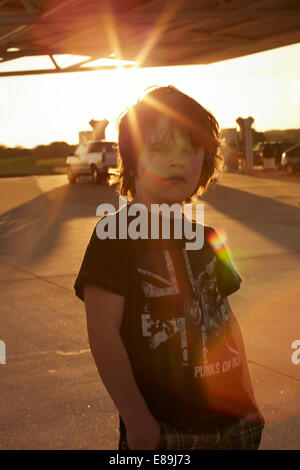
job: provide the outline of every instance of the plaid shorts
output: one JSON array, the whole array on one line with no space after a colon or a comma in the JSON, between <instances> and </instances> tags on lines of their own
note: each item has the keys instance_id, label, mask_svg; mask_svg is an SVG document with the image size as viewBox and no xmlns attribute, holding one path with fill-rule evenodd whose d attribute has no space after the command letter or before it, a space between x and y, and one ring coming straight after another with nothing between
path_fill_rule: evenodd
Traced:
<instances>
[{"instance_id":1,"label":"plaid shorts","mask_svg":"<svg viewBox=\"0 0 300 470\"><path fill-rule=\"evenodd\" d=\"M262 433L265 424L264 417L258 412L238 420L225 427L217 424L209 432L205 431L197 433L179 431L178 429L165 423L159 422L161 430L159 443L154 450L257 450L260 444ZM129 450L125 432L120 431L119 445L117 450Z\"/></svg>"}]
</instances>

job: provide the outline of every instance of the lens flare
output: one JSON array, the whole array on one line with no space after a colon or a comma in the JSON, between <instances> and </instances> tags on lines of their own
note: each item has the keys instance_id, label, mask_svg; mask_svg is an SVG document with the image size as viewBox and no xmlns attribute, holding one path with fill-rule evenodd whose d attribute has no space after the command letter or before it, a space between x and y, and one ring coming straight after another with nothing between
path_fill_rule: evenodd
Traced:
<instances>
[{"instance_id":1,"label":"lens flare","mask_svg":"<svg viewBox=\"0 0 300 470\"><path fill-rule=\"evenodd\" d=\"M174 16L182 4L184 0L169 0L164 6L160 15L150 34L143 47L140 51L136 58L136 63L137 61L140 67L145 61L151 51L169 25L170 21Z\"/></svg>"},{"instance_id":2,"label":"lens flare","mask_svg":"<svg viewBox=\"0 0 300 470\"><path fill-rule=\"evenodd\" d=\"M230 251L228 247L228 242L227 235L224 229L220 229L219 231L218 229L218 235L217 233L213 231L209 234L207 238L209 243L212 247L217 256L223 261L224 261L225 263L228 258L228 251ZM226 249L225 247L226 244Z\"/></svg>"},{"instance_id":3,"label":"lens flare","mask_svg":"<svg viewBox=\"0 0 300 470\"><path fill-rule=\"evenodd\" d=\"M111 46L112 54L110 54L111 58L113 56L114 59L122 60L122 55L119 38L117 32L117 28L115 20L113 13L111 9L111 5L107 2L106 9L106 16L105 27L108 39L109 42Z\"/></svg>"}]
</instances>

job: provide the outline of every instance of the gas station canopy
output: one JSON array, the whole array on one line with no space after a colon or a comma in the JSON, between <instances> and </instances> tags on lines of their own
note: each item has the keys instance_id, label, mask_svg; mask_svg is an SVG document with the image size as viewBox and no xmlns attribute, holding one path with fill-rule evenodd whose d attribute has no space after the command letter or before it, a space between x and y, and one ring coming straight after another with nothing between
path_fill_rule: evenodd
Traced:
<instances>
[{"instance_id":1,"label":"gas station canopy","mask_svg":"<svg viewBox=\"0 0 300 470\"><path fill-rule=\"evenodd\" d=\"M122 60L125 67L136 65L143 67L207 64L276 48L300 42L300 4L299 0L112 0L0 0L0 76L6 76L51 73L61 73L112 68L116 67L114 60ZM34 56L47 56L51 58L50 67L46 69L9 71L9 62L16 59ZM69 54L82 57L77 64L62 68L56 59L60 54ZM104 65L92 66L92 62L100 58L111 59Z\"/></svg>"}]
</instances>

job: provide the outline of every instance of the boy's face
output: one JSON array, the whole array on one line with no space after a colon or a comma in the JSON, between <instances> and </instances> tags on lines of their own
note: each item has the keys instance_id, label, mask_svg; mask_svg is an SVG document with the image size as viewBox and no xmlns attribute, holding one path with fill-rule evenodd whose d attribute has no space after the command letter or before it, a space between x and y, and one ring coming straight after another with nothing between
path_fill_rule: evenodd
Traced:
<instances>
[{"instance_id":1,"label":"boy's face","mask_svg":"<svg viewBox=\"0 0 300 470\"><path fill-rule=\"evenodd\" d=\"M158 118L152 131L150 131L145 145L140 155L137 165L137 174L135 178L136 192L136 200L147 205L154 203L166 203L170 204L177 203L181 203L192 194L198 184L202 168L204 156L204 149L201 148L196 151L192 146L188 134L183 130L176 126L164 115Z\"/></svg>"}]
</instances>

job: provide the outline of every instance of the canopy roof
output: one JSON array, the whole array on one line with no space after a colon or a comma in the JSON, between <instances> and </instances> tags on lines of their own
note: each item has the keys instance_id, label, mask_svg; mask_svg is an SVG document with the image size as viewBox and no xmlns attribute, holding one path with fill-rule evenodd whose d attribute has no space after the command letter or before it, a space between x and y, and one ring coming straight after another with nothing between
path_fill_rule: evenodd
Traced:
<instances>
[{"instance_id":1,"label":"canopy roof","mask_svg":"<svg viewBox=\"0 0 300 470\"><path fill-rule=\"evenodd\" d=\"M142 67L205 64L238 57L300 42L300 1L294 0L139 0L0 0L0 64L5 62L9 71L9 61L17 58L43 55L50 56L52 60L48 69L11 72L4 72L3 63L0 68L0 76L19 75L38 73L55 73L80 71L114 67L114 64L95 67L89 66L89 62L98 58L119 59L133 62ZM86 56L78 64L63 68L59 67L55 58L59 54L68 54ZM125 66L133 66L129 63Z\"/></svg>"}]
</instances>

